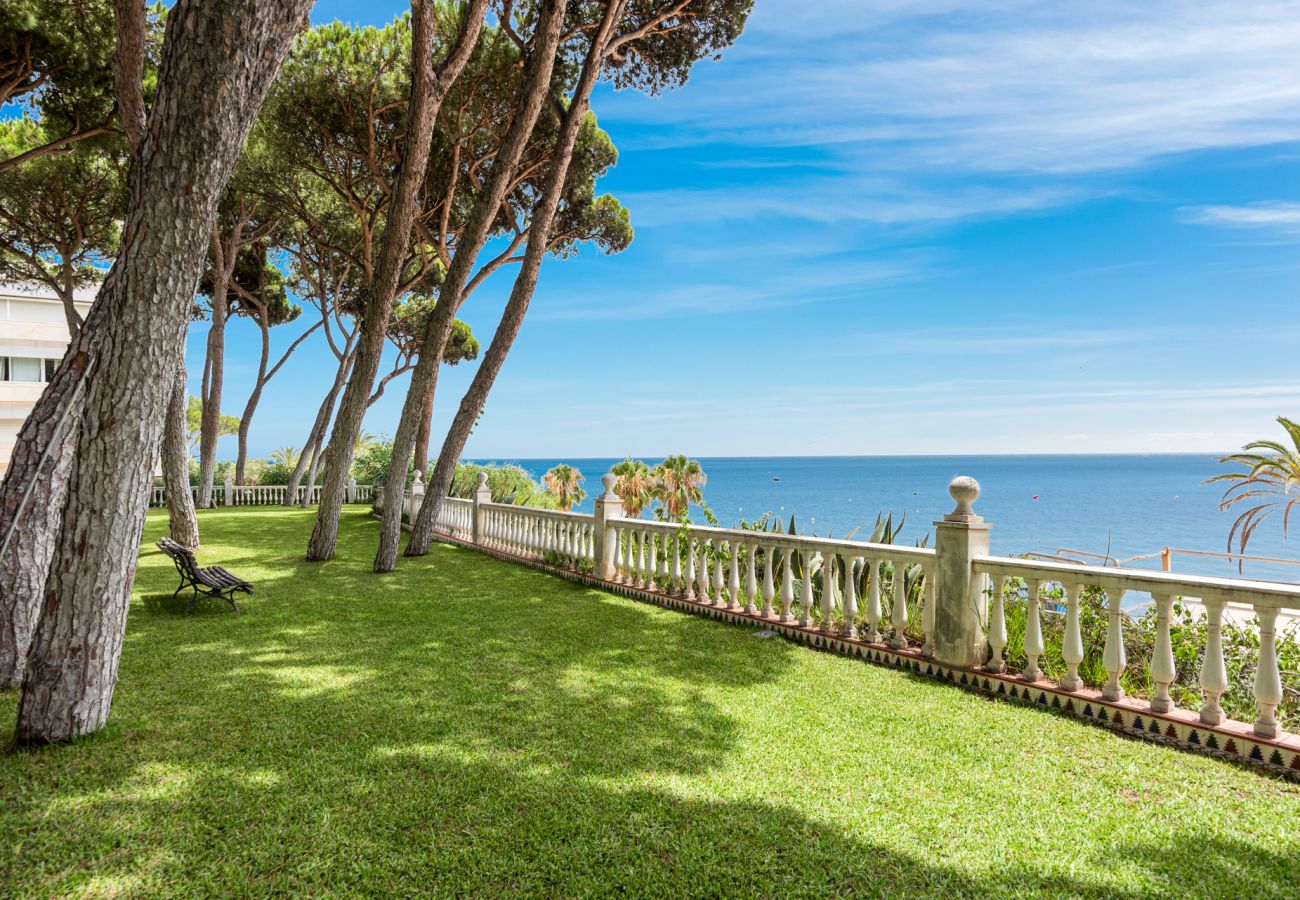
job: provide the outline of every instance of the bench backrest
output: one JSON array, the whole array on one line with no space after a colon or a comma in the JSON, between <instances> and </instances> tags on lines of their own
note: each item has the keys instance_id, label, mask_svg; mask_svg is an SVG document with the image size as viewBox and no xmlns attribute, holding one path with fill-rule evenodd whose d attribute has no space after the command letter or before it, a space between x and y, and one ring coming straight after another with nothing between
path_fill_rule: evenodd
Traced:
<instances>
[{"instance_id":1,"label":"bench backrest","mask_svg":"<svg viewBox=\"0 0 1300 900\"><path fill-rule=\"evenodd\" d=\"M164 538L157 541L157 545L163 553L173 560L179 569L192 576L197 576L198 568L196 559L192 551L169 538Z\"/></svg>"}]
</instances>

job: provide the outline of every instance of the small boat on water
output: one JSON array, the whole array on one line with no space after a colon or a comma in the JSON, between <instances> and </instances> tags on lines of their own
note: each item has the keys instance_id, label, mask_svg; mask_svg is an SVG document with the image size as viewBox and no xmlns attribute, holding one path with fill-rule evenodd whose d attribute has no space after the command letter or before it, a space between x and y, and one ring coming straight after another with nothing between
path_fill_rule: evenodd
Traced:
<instances>
[{"instance_id":1,"label":"small boat on water","mask_svg":"<svg viewBox=\"0 0 1300 900\"><path fill-rule=\"evenodd\" d=\"M778 482L782 479L779 478L781 477L773 476L772 481L774 482Z\"/></svg>"}]
</instances>

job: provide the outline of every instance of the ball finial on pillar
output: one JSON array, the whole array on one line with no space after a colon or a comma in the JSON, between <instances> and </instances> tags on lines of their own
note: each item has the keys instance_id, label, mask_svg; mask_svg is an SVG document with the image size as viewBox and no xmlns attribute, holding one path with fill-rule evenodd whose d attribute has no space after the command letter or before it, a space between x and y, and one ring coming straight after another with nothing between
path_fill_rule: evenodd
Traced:
<instances>
[{"instance_id":1,"label":"ball finial on pillar","mask_svg":"<svg viewBox=\"0 0 1300 900\"><path fill-rule=\"evenodd\" d=\"M975 514L972 504L980 496L980 485L972 476L958 476L952 480L949 486L949 493L957 504L953 511L944 518L951 519L967 519L974 518Z\"/></svg>"},{"instance_id":2,"label":"ball finial on pillar","mask_svg":"<svg viewBox=\"0 0 1300 900\"><path fill-rule=\"evenodd\" d=\"M487 472L480 471L477 476L477 487L482 488L486 485L488 477Z\"/></svg>"},{"instance_id":3,"label":"ball finial on pillar","mask_svg":"<svg viewBox=\"0 0 1300 900\"><path fill-rule=\"evenodd\" d=\"M605 490L604 497L607 499L613 499L617 497L614 487L617 482L617 478L612 472L608 472L602 476L601 482Z\"/></svg>"}]
</instances>

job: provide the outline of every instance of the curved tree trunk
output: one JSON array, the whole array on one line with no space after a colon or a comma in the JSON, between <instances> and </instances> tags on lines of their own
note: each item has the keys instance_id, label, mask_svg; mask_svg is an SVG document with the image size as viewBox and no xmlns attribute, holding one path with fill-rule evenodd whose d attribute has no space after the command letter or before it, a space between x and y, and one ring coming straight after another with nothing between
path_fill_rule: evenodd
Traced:
<instances>
[{"instance_id":1,"label":"curved tree trunk","mask_svg":"<svg viewBox=\"0 0 1300 900\"><path fill-rule=\"evenodd\" d=\"M202 407L199 446L199 485L198 506L204 508L212 507L217 441L219 436L224 375L224 342L228 305L226 300L227 282L222 278L217 278L214 285L212 301L212 315L206 345L205 381L202 392ZM219 269L224 269L224 264L219 258L216 264Z\"/></svg>"},{"instance_id":2,"label":"curved tree trunk","mask_svg":"<svg viewBox=\"0 0 1300 900\"><path fill-rule=\"evenodd\" d=\"M110 706L146 504L146 493L182 348L187 318L215 208L246 136L295 33L306 24L310 0L181 0L170 13L155 99L143 145L131 173L122 248L82 332L77 354L90 369L79 426L68 443L75 444L65 503L43 593L42 612L29 653L15 734L19 742L63 740L101 728Z\"/></svg>"},{"instance_id":3,"label":"curved tree trunk","mask_svg":"<svg viewBox=\"0 0 1300 900\"><path fill-rule=\"evenodd\" d=\"M41 595L55 547L57 530L72 464L75 436L83 410L86 371L91 359L84 336L76 340L20 430L3 482L0 486L0 688L18 687L22 680L32 636L39 617Z\"/></svg>"},{"instance_id":4,"label":"curved tree trunk","mask_svg":"<svg viewBox=\"0 0 1300 900\"><path fill-rule=\"evenodd\" d=\"M594 36L562 125L539 207L533 213L525 255L500 322L484 358L462 400L441 448L434 471L426 487L425 498L412 528L405 555L414 556L427 552L439 508L451 484L457 463L494 382L519 331L536 286L541 264L547 250L552 226L572 158L581 122L589 107L590 96L599 74L605 46L617 21L616 4L610 4L599 33ZM389 500L385 495L385 512Z\"/></svg>"},{"instance_id":5,"label":"curved tree trunk","mask_svg":"<svg viewBox=\"0 0 1300 900\"><path fill-rule=\"evenodd\" d=\"M356 359L331 433L318 513L305 557L313 561L330 559L334 554L345 488L367 403L378 369L390 315L407 252L417 206L418 192L426 171L436 117L446 93L468 61L480 33L487 0L472 0L464 13L455 45L441 65L433 66L433 0L412 0L412 90L409 104L408 127L401 164L389 204L376 274L368 286Z\"/></svg>"},{"instance_id":6,"label":"curved tree trunk","mask_svg":"<svg viewBox=\"0 0 1300 900\"><path fill-rule=\"evenodd\" d=\"M436 373L434 378L430 379L429 385L423 396L423 405L418 414L413 460L414 468L419 471L424 471L428 464L428 452L431 433L432 418L436 388Z\"/></svg>"},{"instance_id":7,"label":"curved tree trunk","mask_svg":"<svg viewBox=\"0 0 1300 900\"><path fill-rule=\"evenodd\" d=\"M416 434L425 408L432 409L438 372L463 291L530 137L548 93L565 10L563 3L550 0L543 8L526 67L523 86L510 127L494 160L490 185L476 203L460 237L452 262L440 288L439 300L424 332L421 351L401 412L384 489L379 542L374 562L375 572L389 572L395 568L401 533L402 498Z\"/></svg>"},{"instance_id":8,"label":"curved tree trunk","mask_svg":"<svg viewBox=\"0 0 1300 900\"><path fill-rule=\"evenodd\" d=\"M161 445L161 461L164 483L164 495L168 511L170 535L173 541L194 550L200 546L199 529L189 482L187 425L186 420L186 371L183 360L176 367L175 380L168 403Z\"/></svg>"},{"instance_id":9,"label":"curved tree trunk","mask_svg":"<svg viewBox=\"0 0 1300 900\"><path fill-rule=\"evenodd\" d=\"M258 372L251 392L240 420L237 436L238 448L234 479L236 484L241 485L245 483L245 469L247 457L247 441L250 425L264 387L268 378L267 373L270 349L269 328L263 321L259 320L261 347Z\"/></svg>"}]
</instances>

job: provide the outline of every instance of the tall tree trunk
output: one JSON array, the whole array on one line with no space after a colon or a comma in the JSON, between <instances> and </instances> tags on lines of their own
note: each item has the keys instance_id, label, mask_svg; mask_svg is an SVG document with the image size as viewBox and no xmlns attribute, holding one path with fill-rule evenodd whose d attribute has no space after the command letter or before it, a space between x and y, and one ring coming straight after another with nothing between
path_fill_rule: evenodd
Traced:
<instances>
[{"instance_id":1,"label":"tall tree trunk","mask_svg":"<svg viewBox=\"0 0 1300 900\"><path fill-rule=\"evenodd\" d=\"M258 372L255 383L240 419L238 431L238 447L234 478L236 484L243 485L247 455L247 439L252 419L267 379L270 346L269 329L263 320L258 321L261 339L261 349Z\"/></svg>"},{"instance_id":2,"label":"tall tree trunk","mask_svg":"<svg viewBox=\"0 0 1300 900\"><path fill-rule=\"evenodd\" d=\"M401 533L402 498L416 434L425 408L432 410L439 366L450 336L462 293L513 177L548 93L565 12L564 3L549 0L543 8L525 70L524 81L510 127L494 160L490 183L472 209L439 292L439 299L424 332L421 350L403 406L393 444L393 452L384 487L379 543L374 562L375 572L389 572L395 568Z\"/></svg>"},{"instance_id":3,"label":"tall tree trunk","mask_svg":"<svg viewBox=\"0 0 1300 900\"><path fill-rule=\"evenodd\" d=\"M198 506L204 508L212 507L217 443L220 430L222 392L224 377L224 340L228 309L227 291L228 283L224 277L215 277L212 298L212 312L209 331L207 336L205 369L206 381L203 385L199 447L199 485ZM218 273L223 273L225 268L224 260L218 254L215 264ZM218 238L214 235L214 248L220 244Z\"/></svg>"},{"instance_id":4,"label":"tall tree trunk","mask_svg":"<svg viewBox=\"0 0 1300 900\"><path fill-rule=\"evenodd\" d=\"M618 19L619 4L610 3L598 33L593 38L558 137L540 204L533 212L525 255L500 322L484 358L462 400L441 448L434 471L426 488L425 500L413 524L406 551L407 556L421 555L427 551L440 505L450 487L457 463L499 371L519 331L536 286L541 264L549 245L551 228L562 193L582 120L589 108L590 96L600 72L604 52Z\"/></svg>"},{"instance_id":5,"label":"tall tree trunk","mask_svg":"<svg viewBox=\"0 0 1300 900\"><path fill-rule=\"evenodd\" d=\"M22 681L33 633L40 616L41 595L57 538L57 529L73 458L73 441L83 410L86 370L91 360L80 338L69 350L58 370L20 430L0 491L0 688L18 687Z\"/></svg>"},{"instance_id":6,"label":"tall tree trunk","mask_svg":"<svg viewBox=\"0 0 1300 900\"><path fill-rule=\"evenodd\" d=\"M471 0L462 17L460 32L446 59L436 68L433 63L434 0L412 0L412 89L409 103L408 126L401 164L389 203L377 270L367 289L356 359L336 417L330 440L319 507L306 558L313 561L330 559L334 555L345 488L369 395L376 375L401 272L407 253L420 189L427 166L434 124L445 95L468 61L479 36L487 0Z\"/></svg>"},{"instance_id":7,"label":"tall tree trunk","mask_svg":"<svg viewBox=\"0 0 1300 900\"><path fill-rule=\"evenodd\" d=\"M20 698L16 736L20 742L64 740L102 728L109 711L146 506L146 493L183 342L186 323L216 205L253 121L296 32L306 25L311 0L180 0L169 15L156 96L138 158L131 171L122 247L82 333L77 349L93 376L87 380L81 418L70 442L75 444L66 497Z\"/></svg>"},{"instance_id":8,"label":"tall tree trunk","mask_svg":"<svg viewBox=\"0 0 1300 900\"><path fill-rule=\"evenodd\" d=\"M164 483L164 495L168 511L170 535L173 540L185 547L196 549L200 543L199 529L189 482L188 455L188 438L186 416L186 369L182 358L176 368L175 380L168 402L161 445L161 461Z\"/></svg>"},{"instance_id":9,"label":"tall tree trunk","mask_svg":"<svg viewBox=\"0 0 1300 900\"><path fill-rule=\"evenodd\" d=\"M436 388L436 379L430 379L429 386L424 395L422 407L419 411L417 421L417 431L415 440L413 461L414 469L423 472L428 466L428 451L431 434L432 418Z\"/></svg>"}]
</instances>

